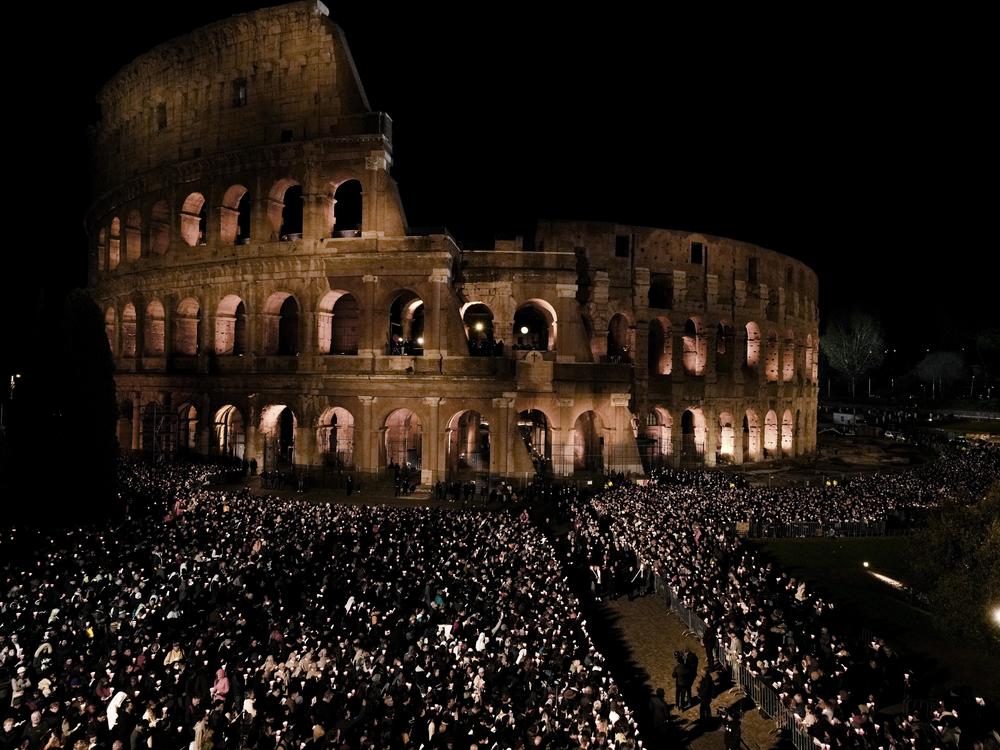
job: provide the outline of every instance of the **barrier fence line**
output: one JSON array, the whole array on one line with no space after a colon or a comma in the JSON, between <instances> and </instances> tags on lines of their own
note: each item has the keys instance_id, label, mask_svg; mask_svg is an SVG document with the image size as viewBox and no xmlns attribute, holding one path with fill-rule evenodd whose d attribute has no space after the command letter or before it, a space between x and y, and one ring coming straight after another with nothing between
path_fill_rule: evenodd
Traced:
<instances>
[{"instance_id":1,"label":"barrier fence line","mask_svg":"<svg viewBox=\"0 0 1000 750\"><path fill-rule=\"evenodd\" d=\"M787 732L796 750L814 750L815 744L813 738L799 726L796 714L786 707L775 689L749 670L741 661L738 655L729 652L726 646L720 643L717 647L716 659L719 665L727 670L731 677L733 685L750 698L761 713L775 722L776 728ZM702 640L708 627L700 617L682 604L678 595L663 580L660 576L655 575L655 590L663 596L668 608L677 615L686 626L687 631Z\"/></svg>"}]
</instances>

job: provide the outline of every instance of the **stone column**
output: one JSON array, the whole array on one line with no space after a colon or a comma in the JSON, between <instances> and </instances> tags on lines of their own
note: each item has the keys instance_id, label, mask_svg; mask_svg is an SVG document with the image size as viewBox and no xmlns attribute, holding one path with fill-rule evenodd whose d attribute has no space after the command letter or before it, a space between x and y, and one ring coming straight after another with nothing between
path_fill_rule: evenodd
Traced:
<instances>
[{"instance_id":1,"label":"stone column","mask_svg":"<svg viewBox=\"0 0 1000 750\"><path fill-rule=\"evenodd\" d=\"M703 408L703 412L705 419L705 433L704 464L709 467L714 467L716 464L716 456L717 444L719 440L719 432L718 415Z\"/></svg>"},{"instance_id":2,"label":"stone column","mask_svg":"<svg viewBox=\"0 0 1000 750\"><path fill-rule=\"evenodd\" d=\"M421 452L421 484L430 485L444 476L444 463L441 456L441 432L439 407L444 399L436 397L426 397L422 400L428 405L430 413L429 423L423 433Z\"/></svg>"},{"instance_id":3,"label":"stone column","mask_svg":"<svg viewBox=\"0 0 1000 750\"><path fill-rule=\"evenodd\" d=\"M373 422L373 405L377 400L375 396L366 395L357 397L361 404L361 417L355 426L355 447L359 454L355 459L356 466L363 471L372 474L377 474L380 468L378 446L377 441L379 434L377 426ZM356 439L360 436L360 440Z\"/></svg>"},{"instance_id":4,"label":"stone column","mask_svg":"<svg viewBox=\"0 0 1000 750\"><path fill-rule=\"evenodd\" d=\"M491 448L490 475L495 474L501 476L508 476L511 471L511 424L513 417L511 413L513 399L505 394L504 396L492 399L495 415L495 421L490 424L496 426L496 433L491 432Z\"/></svg>"},{"instance_id":5,"label":"stone column","mask_svg":"<svg viewBox=\"0 0 1000 750\"><path fill-rule=\"evenodd\" d=\"M203 393L200 400L199 409L198 434L197 433L196 444L198 453L204 456L208 456L212 449L213 442L214 416L211 410L211 403L207 393Z\"/></svg>"},{"instance_id":6,"label":"stone column","mask_svg":"<svg viewBox=\"0 0 1000 750\"><path fill-rule=\"evenodd\" d=\"M557 398L556 403L558 410L560 428L565 441L560 447L554 444L553 455L554 473L564 476L571 476L574 472L574 455L576 431L572 419L572 409L575 400L571 398Z\"/></svg>"},{"instance_id":7,"label":"stone column","mask_svg":"<svg viewBox=\"0 0 1000 750\"><path fill-rule=\"evenodd\" d=\"M333 220L333 206L335 202L332 196L326 193L311 193L303 195L303 240L321 240L332 236Z\"/></svg>"},{"instance_id":8,"label":"stone column","mask_svg":"<svg viewBox=\"0 0 1000 750\"><path fill-rule=\"evenodd\" d=\"M742 426L744 413L737 410L734 414L733 435L734 446L733 457L734 464L742 464L744 459L744 435Z\"/></svg>"},{"instance_id":9,"label":"stone column","mask_svg":"<svg viewBox=\"0 0 1000 750\"><path fill-rule=\"evenodd\" d=\"M141 448L141 433L142 411L142 399L140 390L132 393L132 423L131 450L136 451Z\"/></svg>"},{"instance_id":10,"label":"stone column","mask_svg":"<svg viewBox=\"0 0 1000 750\"><path fill-rule=\"evenodd\" d=\"M556 283L557 298L556 362L564 362L589 361L590 357L586 355L584 350L585 336L583 331L576 297L577 291L577 284Z\"/></svg>"},{"instance_id":11,"label":"stone column","mask_svg":"<svg viewBox=\"0 0 1000 750\"><path fill-rule=\"evenodd\" d=\"M365 288L365 301L362 306L363 329L360 333L361 340L359 343L358 356L372 358L384 350L384 341L381 337L385 332L376 331L376 318L375 301L379 276L366 274L362 278Z\"/></svg>"},{"instance_id":12,"label":"stone column","mask_svg":"<svg viewBox=\"0 0 1000 750\"><path fill-rule=\"evenodd\" d=\"M444 323L445 314L442 309L442 301L446 296L443 292L443 286L450 282L451 273L449 268L434 268L427 280L432 281L433 296L430 320L425 322L425 334L424 357L445 357L448 353L446 334L446 327Z\"/></svg>"},{"instance_id":13,"label":"stone column","mask_svg":"<svg viewBox=\"0 0 1000 750\"><path fill-rule=\"evenodd\" d=\"M263 458L263 453L258 426L259 422L259 395L251 394L248 398L248 404L245 427L245 442L244 457L249 461L252 457L257 459L259 470L262 471L266 469Z\"/></svg>"}]
</instances>

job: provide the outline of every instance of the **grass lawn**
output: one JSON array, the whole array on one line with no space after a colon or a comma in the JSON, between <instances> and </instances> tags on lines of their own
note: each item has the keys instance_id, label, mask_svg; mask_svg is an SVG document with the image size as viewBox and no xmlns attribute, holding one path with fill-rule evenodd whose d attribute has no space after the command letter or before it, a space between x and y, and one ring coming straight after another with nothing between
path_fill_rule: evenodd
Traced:
<instances>
[{"instance_id":1,"label":"grass lawn","mask_svg":"<svg viewBox=\"0 0 1000 750\"><path fill-rule=\"evenodd\" d=\"M816 588L830 596L838 607L845 628L866 627L898 650L927 686L946 685L951 686L972 685L976 693L1000 701L1000 653L935 630L933 616L909 604L904 596L869 574L869 570L905 581L908 539L899 537L858 539L770 540L757 542L758 547L777 561L790 575L807 580ZM865 560L871 565L867 571L862 564Z\"/></svg>"}]
</instances>

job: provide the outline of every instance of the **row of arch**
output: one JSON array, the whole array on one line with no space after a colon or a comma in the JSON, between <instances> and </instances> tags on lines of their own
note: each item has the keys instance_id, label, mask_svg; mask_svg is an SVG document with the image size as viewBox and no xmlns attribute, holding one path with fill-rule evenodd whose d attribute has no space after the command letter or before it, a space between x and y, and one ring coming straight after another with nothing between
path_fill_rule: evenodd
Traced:
<instances>
[{"instance_id":1,"label":"row of arch","mask_svg":"<svg viewBox=\"0 0 1000 750\"><path fill-rule=\"evenodd\" d=\"M144 237L149 254L162 255L171 247L174 232L186 246L193 247L208 244L211 218L208 203L203 192L193 192L187 195L175 211L165 199L154 202L146 218L137 208L129 210L123 219L114 215L107 225L98 231L97 244L98 270L117 268L122 261L135 262L143 255ZM240 245L249 243L253 229L254 210L266 213L265 231L270 232L270 237L258 237L262 241L287 241L301 239L303 231L305 198L302 185L293 178L287 177L276 181L263 199L254 205L250 190L242 184L231 185L224 193L216 212L215 228L219 245ZM330 237L359 237L362 226L363 202L361 181L354 178L328 184L326 193L319 196L324 227Z\"/></svg>"}]
</instances>

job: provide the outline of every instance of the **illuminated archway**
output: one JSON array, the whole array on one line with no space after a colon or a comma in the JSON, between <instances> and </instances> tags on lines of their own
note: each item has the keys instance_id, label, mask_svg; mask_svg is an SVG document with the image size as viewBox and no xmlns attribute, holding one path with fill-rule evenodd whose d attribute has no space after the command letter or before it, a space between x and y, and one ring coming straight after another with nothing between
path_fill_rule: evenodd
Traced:
<instances>
[{"instance_id":1,"label":"illuminated archway","mask_svg":"<svg viewBox=\"0 0 1000 750\"><path fill-rule=\"evenodd\" d=\"M408 409L403 408L394 410L386 418L384 424L384 448L387 466L391 461L401 466L408 466L417 469L421 468L422 462L422 446L423 436L421 420L414 412Z\"/></svg>"},{"instance_id":2,"label":"illuminated archway","mask_svg":"<svg viewBox=\"0 0 1000 750\"><path fill-rule=\"evenodd\" d=\"M681 433L682 460L688 461L703 457L705 452L706 428L705 416L700 408L689 408L682 414Z\"/></svg>"},{"instance_id":3,"label":"illuminated archway","mask_svg":"<svg viewBox=\"0 0 1000 750\"><path fill-rule=\"evenodd\" d=\"M274 404L264 407L261 412L260 426L263 454L263 465L266 470L279 466L287 466L296 463L295 444L296 431L298 422L294 413L291 408L284 404Z\"/></svg>"},{"instance_id":4,"label":"illuminated archway","mask_svg":"<svg viewBox=\"0 0 1000 750\"><path fill-rule=\"evenodd\" d=\"M450 476L466 471L477 472L488 472L490 465L491 437L489 424L476 410L465 410L455 414L449 421L447 432L447 468Z\"/></svg>"},{"instance_id":5,"label":"illuminated archway","mask_svg":"<svg viewBox=\"0 0 1000 750\"><path fill-rule=\"evenodd\" d=\"M389 321L387 353L397 355L422 356L424 351L425 306L422 299L413 291L403 290L394 297L389 310Z\"/></svg>"},{"instance_id":6,"label":"illuminated archway","mask_svg":"<svg viewBox=\"0 0 1000 750\"><path fill-rule=\"evenodd\" d=\"M519 412L517 419L517 425L518 433L537 471L546 472L551 468L552 452L551 434L547 417L541 410L531 409Z\"/></svg>"},{"instance_id":7,"label":"illuminated archway","mask_svg":"<svg viewBox=\"0 0 1000 750\"><path fill-rule=\"evenodd\" d=\"M665 466L673 452L672 443L672 417L666 409L659 407L654 407L646 413L639 441L639 447L644 466L647 471Z\"/></svg>"},{"instance_id":8,"label":"illuminated archway","mask_svg":"<svg viewBox=\"0 0 1000 750\"><path fill-rule=\"evenodd\" d=\"M356 355L358 351L360 311L356 298L348 292L341 290L332 290L324 295L318 306L318 351L323 354L346 355Z\"/></svg>"},{"instance_id":9,"label":"illuminated archway","mask_svg":"<svg viewBox=\"0 0 1000 750\"><path fill-rule=\"evenodd\" d=\"M704 374L707 351L707 344L703 332L700 318L696 316L686 320L683 341L683 364L685 373L689 375L700 376Z\"/></svg>"},{"instance_id":10,"label":"illuminated archway","mask_svg":"<svg viewBox=\"0 0 1000 750\"><path fill-rule=\"evenodd\" d=\"M299 304L289 292L275 292L269 296L265 303L262 319L262 349L265 354L290 356L299 353Z\"/></svg>"},{"instance_id":11,"label":"illuminated archway","mask_svg":"<svg viewBox=\"0 0 1000 750\"><path fill-rule=\"evenodd\" d=\"M760 328L756 323L751 321L746 324L747 347L746 352L746 363L747 367L757 367L760 360L761 336Z\"/></svg>"},{"instance_id":12,"label":"illuminated archway","mask_svg":"<svg viewBox=\"0 0 1000 750\"><path fill-rule=\"evenodd\" d=\"M479 302L464 305L462 311L463 324L467 339L470 356L493 356L495 347L494 337L493 314L488 306Z\"/></svg>"},{"instance_id":13,"label":"illuminated archway","mask_svg":"<svg viewBox=\"0 0 1000 750\"><path fill-rule=\"evenodd\" d=\"M245 451L245 433L243 417L238 408L233 405L226 405L217 410L213 420L214 441L216 450L220 455L243 459Z\"/></svg>"},{"instance_id":14,"label":"illuminated archway","mask_svg":"<svg viewBox=\"0 0 1000 750\"><path fill-rule=\"evenodd\" d=\"M181 405L178 411L178 426L177 447L179 452L193 452L197 450L198 414L197 408L192 404L188 402Z\"/></svg>"},{"instance_id":15,"label":"illuminated archway","mask_svg":"<svg viewBox=\"0 0 1000 750\"><path fill-rule=\"evenodd\" d=\"M147 304L144 319L144 354L148 356L162 356L165 352L165 309L159 300L154 299Z\"/></svg>"},{"instance_id":16,"label":"illuminated archway","mask_svg":"<svg viewBox=\"0 0 1000 750\"><path fill-rule=\"evenodd\" d=\"M627 364L631 362L631 341L629 320L623 314L619 313L613 316L609 323L607 335L607 357L609 362Z\"/></svg>"},{"instance_id":17,"label":"illuminated archway","mask_svg":"<svg viewBox=\"0 0 1000 750\"><path fill-rule=\"evenodd\" d=\"M573 438L573 469L577 472L603 472L605 463L604 458L604 445L603 424L598 414L591 409L580 414L574 423Z\"/></svg>"},{"instance_id":18,"label":"illuminated archway","mask_svg":"<svg viewBox=\"0 0 1000 750\"><path fill-rule=\"evenodd\" d=\"M182 238L187 245L193 247L205 244L207 225L207 207L205 197L201 193L195 192L187 196L183 203L180 218L180 233Z\"/></svg>"},{"instance_id":19,"label":"illuminated archway","mask_svg":"<svg viewBox=\"0 0 1000 750\"><path fill-rule=\"evenodd\" d=\"M648 361L649 375L670 375L672 368L672 339L670 321L664 317L656 317L650 322L648 340Z\"/></svg>"},{"instance_id":20,"label":"illuminated archway","mask_svg":"<svg viewBox=\"0 0 1000 750\"><path fill-rule=\"evenodd\" d=\"M193 356L199 353L199 337L200 307L198 301L193 298L186 298L179 303L174 321L174 354L182 356Z\"/></svg>"},{"instance_id":21,"label":"illuminated archway","mask_svg":"<svg viewBox=\"0 0 1000 750\"><path fill-rule=\"evenodd\" d=\"M547 301L539 299L532 299L524 302L515 311L512 335L513 349L548 351L554 350L556 345L557 317L554 309Z\"/></svg>"},{"instance_id":22,"label":"illuminated archway","mask_svg":"<svg viewBox=\"0 0 1000 750\"><path fill-rule=\"evenodd\" d=\"M355 423L353 415L347 410L341 407L331 407L324 411L318 422L317 437L317 445L326 465L341 468L352 468L354 464L354 441Z\"/></svg>"},{"instance_id":23,"label":"illuminated archway","mask_svg":"<svg viewBox=\"0 0 1000 750\"><path fill-rule=\"evenodd\" d=\"M773 457L778 449L779 437L777 415L772 409L766 413L764 427L764 443L765 457Z\"/></svg>"},{"instance_id":24,"label":"illuminated archway","mask_svg":"<svg viewBox=\"0 0 1000 750\"><path fill-rule=\"evenodd\" d=\"M215 351L218 356L241 356L246 353L247 335L246 307L241 298L236 295L228 295L220 301L216 314Z\"/></svg>"}]
</instances>

